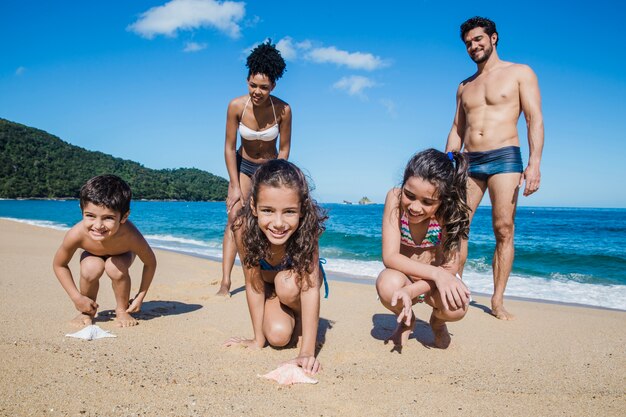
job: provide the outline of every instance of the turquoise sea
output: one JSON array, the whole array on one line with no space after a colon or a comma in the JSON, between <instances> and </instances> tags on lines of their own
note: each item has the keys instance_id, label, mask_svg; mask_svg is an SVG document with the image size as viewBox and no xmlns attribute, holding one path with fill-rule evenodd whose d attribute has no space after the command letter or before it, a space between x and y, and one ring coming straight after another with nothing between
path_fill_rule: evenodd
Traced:
<instances>
[{"instance_id":1,"label":"turquoise sea","mask_svg":"<svg viewBox=\"0 0 626 417\"><path fill-rule=\"evenodd\" d=\"M556 208L542 208L520 207L516 219L516 256L506 295L545 300L589 305L626 310L626 209ZM226 219L224 202L177 202L133 201L131 209L131 219L147 238L153 247L216 259L221 258L221 241ZM381 259L381 231L382 205L363 206L335 204L323 204L330 217L320 243L321 256L328 258L326 268L332 277L372 282L383 267ZM80 220L81 214L77 200L0 200L0 217L56 229L66 229ZM490 207L480 207L475 216L471 233L469 258L464 277L472 292L488 294L492 293L491 259L495 243L491 227ZM214 280L221 277L206 277Z\"/></svg>"}]
</instances>

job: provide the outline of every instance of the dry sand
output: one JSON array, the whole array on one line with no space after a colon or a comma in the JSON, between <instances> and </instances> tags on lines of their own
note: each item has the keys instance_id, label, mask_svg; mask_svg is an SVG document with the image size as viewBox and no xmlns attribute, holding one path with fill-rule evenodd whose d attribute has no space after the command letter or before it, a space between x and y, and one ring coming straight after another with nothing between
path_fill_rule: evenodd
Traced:
<instances>
[{"instance_id":1,"label":"dry sand","mask_svg":"<svg viewBox=\"0 0 626 417\"><path fill-rule=\"evenodd\" d=\"M318 357L324 368L317 385L280 386L257 377L296 355L298 350L266 348L256 352L220 346L231 335L251 336L251 326L246 304L241 270L236 268L233 287L235 294L228 300L212 298L220 272L219 263L158 250L159 267L136 328L118 329L106 318L96 324L116 334L117 338L86 341L64 337L71 329L67 323L77 313L51 270L52 257L64 233L0 219L0 415L5 416L235 416L413 416L417 415L502 416L626 416L626 312L509 300L508 307L518 316L515 322L500 322L486 313L487 298L477 296L465 320L449 325L453 342L448 350L431 349L432 334L426 323L430 314L426 306L415 307L419 319L414 336L400 354L383 342L395 325L394 318L378 303L373 286L331 281L330 298L321 302L320 336L325 342ZM99 300L101 311L115 309L112 293L107 277L102 277ZM138 287L141 263L133 265L133 290ZM76 275L76 258L71 265Z\"/></svg>"}]
</instances>

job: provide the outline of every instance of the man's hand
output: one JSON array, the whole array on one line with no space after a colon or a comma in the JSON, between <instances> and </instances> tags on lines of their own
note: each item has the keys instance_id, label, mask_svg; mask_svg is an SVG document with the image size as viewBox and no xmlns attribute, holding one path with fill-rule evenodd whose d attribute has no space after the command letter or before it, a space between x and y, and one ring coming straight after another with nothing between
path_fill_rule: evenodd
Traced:
<instances>
[{"instance_id":1,"label":"man's hand","mask_svg":"<svg viewBox=\"0 0 626 417\"><path fill-rule=\"evenodd\" d=\"M541 174L538 166L531 165L529 164L526 168L522 175L520 179L519 187L521 187L525 180L525 188L523 194L524 196L528 196L532 194L538 190L540 185L540 180Z\"/></svg>"}]
</instances>

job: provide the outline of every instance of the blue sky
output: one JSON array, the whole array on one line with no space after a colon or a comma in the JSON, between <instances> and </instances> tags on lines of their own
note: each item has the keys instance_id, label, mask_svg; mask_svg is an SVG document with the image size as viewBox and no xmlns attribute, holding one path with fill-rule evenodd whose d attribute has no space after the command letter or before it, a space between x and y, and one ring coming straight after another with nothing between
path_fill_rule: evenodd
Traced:
<instances>
[{"instance_id":1,"label":"blue sky","mask_svg":"<svg viewBox=\"0 0 626 417\"><path fill-rule=\"evenodd\" d=\"M501 59L528 64L537 72L542 93L546 138L542 168L542 188L535 196L519 199L523 206L626 207L626 164L621 150L626 137L626 56L623 45L626 5L618 1L572 2L529 1L512 3L500 1L469 2L416 0L395 2L341 1L294 2L282 1L217 2L210 0L161 0L61 1L3 0L0 4L0 117L48 131L72 144L140 162L150 168L196 167L227 177L223 156L226 106L232 98L246 93L245 57L252 46L268 38L278 43L287 61L287 71L273 93L291 104L294 116L291 160L306 170L315 182L317 198L324 202L355 201L364 196L381 203L387 190L399 182L404 165L413 152L429 147L443 148L454 114L455 94L458 83L476 70L459 37L459 25L467 18L479 14L495 20L500 36L498 51ZM523 156L527 162L526 128L522 117L519 125Z\"/></svg>"}]
</instances>

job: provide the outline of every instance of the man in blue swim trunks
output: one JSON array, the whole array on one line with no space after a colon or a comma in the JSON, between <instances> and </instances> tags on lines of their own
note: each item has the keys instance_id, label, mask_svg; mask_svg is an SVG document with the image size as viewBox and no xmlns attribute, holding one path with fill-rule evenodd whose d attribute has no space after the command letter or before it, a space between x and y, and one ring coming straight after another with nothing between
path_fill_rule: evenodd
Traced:
<instances>
[{"instance_id":1,"label":"man in blue swim trunks","mask_svg":"<svg viewBox=\"0 0 626 417\"><path fill-rule=\"evenodd\" d=\"M477 72L459 84L456 99L456 112L452 128L447 139L446 151L458 151L463 148L469 158L468 202L473 214L488 188L492 207L492 221L496 242L493 260L494 292L491 300L492 314L499 319L510 320L515 317L503 307L504 293L514 260L514 221L518 192L525 181L524 196L529 196L539 189L540 181L540 164L544 138L544 132L540 93L536 76L530 67L500 60L496 50L498 39L495 23L488 19L475 17L468 20L461 25L461 36L470 57L477 65ZM524 170L521 157L517 124L521 112L524 113L528 129L529 155L528 164ZM461 247L461 272L467 256L467 240Z\"/></svg>"}]
</instances>

